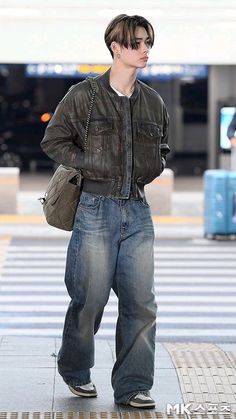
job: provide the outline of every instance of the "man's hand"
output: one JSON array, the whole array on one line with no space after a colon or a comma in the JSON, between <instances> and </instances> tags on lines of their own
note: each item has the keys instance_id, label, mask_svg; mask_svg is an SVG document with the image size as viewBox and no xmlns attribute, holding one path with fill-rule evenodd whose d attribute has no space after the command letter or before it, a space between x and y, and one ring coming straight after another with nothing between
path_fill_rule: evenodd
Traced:
<instances>
[{"instance_id":1,"label":"man's hand","mask_svg":"<svg viewBox=\"0 0 236 419\"><path fill-rule=\"evenodd\" d=\"M232 137L230 140L231 144L231 147L236 147L236 137Z\"/></svg>"}]
</instances>

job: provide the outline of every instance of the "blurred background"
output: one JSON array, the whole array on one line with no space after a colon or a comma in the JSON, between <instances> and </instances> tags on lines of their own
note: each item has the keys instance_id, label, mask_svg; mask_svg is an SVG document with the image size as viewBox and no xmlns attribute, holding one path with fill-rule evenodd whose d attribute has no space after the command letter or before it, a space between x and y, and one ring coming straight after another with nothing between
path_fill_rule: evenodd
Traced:
<instances>
[{"instance_id":1,"label":"blurred background","mask_svg":"<svg viewBox=\"0 0 236 419\"><path fill-rule=\"evenodd\" d=\"M170 139L171 153L167 164L174 172L176 176L199 176L208 168L229 168L230 143L226 136L226 130L236 108L236 0L230 0L166 0L128 1L88 0L33 0L11 0L7 2L0 0L0 167L19 166L22 172L39 172L51 170L53 164L41 150L40 145L46 126L57 104L71 85L83 80L87 75L94 75L104 72L112 62L103 39L104 31L109 21L119 13L140 14L149 19L155 28L156 42L150 54L149 66L139 73L139 78L159 92L167 105L171 117Z\"/></svg>"}]
</instances>

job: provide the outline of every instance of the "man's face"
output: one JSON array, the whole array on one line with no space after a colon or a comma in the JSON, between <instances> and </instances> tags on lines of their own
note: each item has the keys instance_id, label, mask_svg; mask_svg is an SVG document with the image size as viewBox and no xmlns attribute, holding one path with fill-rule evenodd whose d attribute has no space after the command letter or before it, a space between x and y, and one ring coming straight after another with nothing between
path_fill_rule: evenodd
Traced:
<instances>
[{"instance_id":1,"label":"man's face","mask_svg":"<svg viewBox=\"0 0 236 419\"><path fill-rule=\"evenodd\" d=\"M146 65L148 60L148 56L150 48L150 41L146 30L142 27L137 27L135 34L137 45L138 43L138 49L133 49L130 47L126 48L121 46L119 46L120 50L120 59L123 63L125 65L129 67L140 68L144 68Z\"/></svg>"}]
</instances>

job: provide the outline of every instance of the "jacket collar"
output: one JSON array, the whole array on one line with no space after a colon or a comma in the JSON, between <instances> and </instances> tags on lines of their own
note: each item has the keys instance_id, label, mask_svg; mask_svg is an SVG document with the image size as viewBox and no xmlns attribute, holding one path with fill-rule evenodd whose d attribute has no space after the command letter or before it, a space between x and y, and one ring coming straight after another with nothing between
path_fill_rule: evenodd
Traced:
<instances>
[{"instance_id":1,"label":"jacket collar","mask_svg":"<svg viewBox=\"0 0 236 419\"><path fill-rule=\"evenodd\" d=\"M106 89L113 98L116 99L120 100L120 96L114 91L110 85L110 72L111 68L110 67L107 71L100 76L98 76L95 78L102 87ZM134 101L137 97L140 91L140 85L139 80L136 79L135 83L135 87L133 92L129 99L132 101Z\"/></svg>"}]
</instances>

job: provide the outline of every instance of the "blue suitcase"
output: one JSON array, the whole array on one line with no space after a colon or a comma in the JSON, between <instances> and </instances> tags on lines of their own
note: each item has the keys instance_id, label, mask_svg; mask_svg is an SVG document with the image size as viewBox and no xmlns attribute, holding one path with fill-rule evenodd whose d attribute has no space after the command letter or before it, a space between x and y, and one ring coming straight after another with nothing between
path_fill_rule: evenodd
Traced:
<instances>
[{"instance_id":1,"label":"blue suitcase","mask_svg":"<svg viewBox=\"0 0 236 419\"><path fill-rule=\"evenodd\" d=\"M228 221L228 228L229 234L236 234L236 172L229 172L228 175L228 188L227 201Z\"/></svg>"},{"instance_id":2,"label":"blue suitcase","mask_svg":"<svg viewBox=\"0 0 236 419\"><path fill-rule=\"evenodd\" d=\"M219 235L224 235L228 236L236 234L236 172L232 172L225 170L207 170L204 174L204 227L205 237L215 237Z\"/></svg>"}]
</instances>

